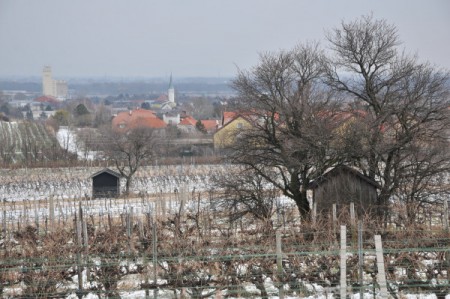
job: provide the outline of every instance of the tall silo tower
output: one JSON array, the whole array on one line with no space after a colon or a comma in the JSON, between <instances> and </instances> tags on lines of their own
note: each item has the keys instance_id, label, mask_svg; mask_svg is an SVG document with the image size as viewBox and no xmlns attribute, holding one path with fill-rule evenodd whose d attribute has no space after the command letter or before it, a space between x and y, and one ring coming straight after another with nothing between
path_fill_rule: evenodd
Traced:
<instances>
[{"instance_id":1,"label":"tall silo tower","mask_svg":"<svg viewBox=\"0 0 450 299\"><path fill-rule=\"evenodd\" d=\"M43 95L54 96L54 83L52 78L52 74L51 67L49 66L44 66L42 76L42 91Z\"/></svg>"}]
</instances>

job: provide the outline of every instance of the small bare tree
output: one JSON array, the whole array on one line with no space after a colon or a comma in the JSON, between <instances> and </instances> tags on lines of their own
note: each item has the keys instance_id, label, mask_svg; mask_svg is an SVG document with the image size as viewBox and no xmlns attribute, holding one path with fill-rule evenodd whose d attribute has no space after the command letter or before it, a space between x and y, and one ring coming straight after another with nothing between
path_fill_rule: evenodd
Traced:
<instances>
[{"instance_id":1,"label":"small bare tree","mask_svg":"<svg viewBox=\"0 0 450 299\"><path fill-rule=\"evenodd\" d=\"M272 225L271 218L274 212L274 208L276 199L279 195L278 189L274 188L268 181L261 176L242 167L237 166L221 176L214 177L212 187L219 192L219 205L229 212L233 221L248 214L255 218L260 220L265 224L264 229L272 230Z\"/></svg>"},{"instance_id":2,"label":"small bare tree","mask_svg":"<svg viewBox=\"0 0 450 299\"><path fill-rule=\"evenodd\" d=\"M126 180L126 188L125 193L129 194L133 176L142 165L151 161L155 156L155 146L159 138L159 131L147 128L136 128L124 132L120 132L110 129L106 129L104 135L106 139L104 143L103 142L104 148L103 150L106 158L113 162L118 171Z\"/></svg>"}]
</instances>

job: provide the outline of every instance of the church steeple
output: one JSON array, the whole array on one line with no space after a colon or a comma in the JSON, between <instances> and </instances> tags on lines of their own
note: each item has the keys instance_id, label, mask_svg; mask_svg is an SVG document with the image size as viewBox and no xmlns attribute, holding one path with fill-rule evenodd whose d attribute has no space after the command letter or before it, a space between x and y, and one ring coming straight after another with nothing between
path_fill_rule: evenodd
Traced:
<instances>
[{"instance_id":1,"label":"church steeple","mask_svg":"<svg viewBox=\"0 0 450 299\"><path fill-rule=\"evenodd\" d=\"M169 102L174 103L175 103L175 93L173 85L172 77L172 73L171 72L170 79L168 93L168 98Z\"/></svg>"},{"instance_id":2,"label":"church steeple","mask_svg":"<svg viewBox=\"0 0 450 299\"><path fill-rule=\"evenodd\" d=\"M169 86L169 90L172 89L173 89L172 74L171 72L170 77Z\"/></svg>"}]
</instances>

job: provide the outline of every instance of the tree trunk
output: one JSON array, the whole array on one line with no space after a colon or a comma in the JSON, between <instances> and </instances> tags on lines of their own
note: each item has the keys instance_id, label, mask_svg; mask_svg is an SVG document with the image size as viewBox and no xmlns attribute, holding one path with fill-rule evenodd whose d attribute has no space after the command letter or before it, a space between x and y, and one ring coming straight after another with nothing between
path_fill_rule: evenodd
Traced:
<instances>
[{"instance_id":1,"label":"tree trunk","mask_svg":"<svg viewBox=\"0 0 450 299\"><path fill-rule=\"evenodd\" d=\"M390 196L390 195L389 191L385 189L387 188L382 188L380 194L377 199L377 216L379 220L381 220L385 227L386 227L387 223L389 208L388 203Z\"/></svg>"},{"instance_id":2,"label":"tree trunk","mask_svg":"<svg viewBox=\"0 0 450 299\"><path fill-rule=\"evenodd\" d=\"M291 175L291 182L290 187L292 195L292 198L295 202L297 206L302 219L309 219L310 213L310 209L311 211L307 197L307 190L306 181L302 184L300 183L299 174L298 172L293 172ZM304 180L306 180L305 177Z\"/></svg>"},{"instance_id":3,"label":"tree trunk","mask_svg":"<svg viewBox=\"0 0 450 299\"><path fill-rule=\"evenodd\" d=\"M132 179L132 177L131 176L127 176L126 178L125 191L125 195L129 195Z\"/></svg>"},{"instance_id":4,"label":"tree trunk","mask_svg":"<svg viewBox=\"0 0 450 299\"><path fill-rule=\"evenodd\" d=\"M303 219L309 219L311 208L310 210L309 202L308 202L306 190L300 190L294 194L294 198L293 198L296 203L299 210L300 214Z\"/></svg>"}]
</instances>

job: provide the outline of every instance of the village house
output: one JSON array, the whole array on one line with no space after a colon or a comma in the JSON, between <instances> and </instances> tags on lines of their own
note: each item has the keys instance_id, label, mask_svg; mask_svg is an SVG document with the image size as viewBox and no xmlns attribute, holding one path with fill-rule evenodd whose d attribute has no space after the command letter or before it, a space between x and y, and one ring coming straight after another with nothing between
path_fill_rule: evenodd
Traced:
<instances>
[{"instance_id":1,"label":"village house","mask_svg":"<svg viewBox=\"0 0 450 299\"><path fill-rule=\"evenodd\" d=\"M197 120L196 120L191 116L187 116L183 118L177 126L178 128L181 132L190 134L198 132L197 131L196 126Z\"/></svg>"},{"instance_id":2,"label":"village house","mask_svg":"<svg viewBox=\"0 0 450 299\"><path fill-rule=\"evenodd\" d=\"M167 112L163 114L163 121L168 125L175 125L175 126L179 124L181 120L180 115L179 113Z\"/></svg>"},{"instance_id":3,"label":"village house","mask_svg":"<svg viewBox=\"0 0 450 299\"><path fill-rule=\"evenodd\" d=\"M132 129L141 128L164 129L167 125L164 121L157 117L154 111L142 109L136 109L132 110L118 113L112 120L112 126L114 130L121 132L125 132Z\"/></svg>"},{"instance_id":4,"label":"village house","mask_svg":"<svg viewBox=\"0 0 450 299\"><path fill-rule=\"evenodd\" d=\"M209 134L213 134L218 130L219 122L218 120L201 120L201 122L203 125L208 135Z\"/></svg>"},{"instance_id":5,"label":"village house","mask_svg":"<svg viewBox=\"0 0 450 299\"><path fill-rule=\"evenodd\" d=\"M238 116L239 113L234 111L225 111L222 113L221 124L220 122L220 127L222 127L229 123L231 121Z\"/></svg>"},{"instance_id":6,"label":"village house","mask_svg":"<svg viewBox=\"0 0 450 299\"><path fill-rule=\"evenodd\" d=\"M200 120L200 122L203 126L205 130L204 132L200 132L198 128L197 127L198 120L197 120L191 116L187 115L184 113L181 119L181 120L177 126L180 131L187 134L195 134L199 133L204 134L213 134L217 131L218 125L218 120Z\"/></svg>"},{"instance_id":7,"label":"village house","mask_svg":"<svg viewBox=\"0 0 450 299\"><path fill-rule=\"evenodd\" d=\"M227 148L231 146L235 143L235 139L239 132L246 129L252 127L251 122L248 117L241 114L236 113L224 112L222 119L222 126L215 133L213 137L214 145L214 149L218 150Z\"/></svg>"}]
</instances>

